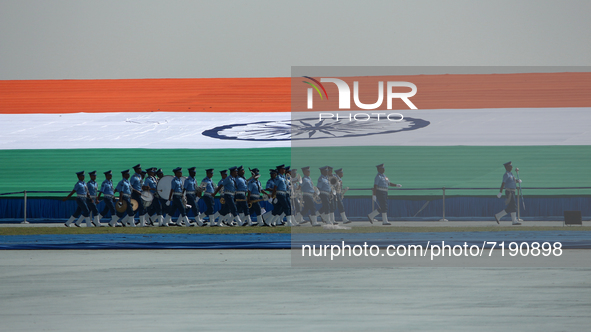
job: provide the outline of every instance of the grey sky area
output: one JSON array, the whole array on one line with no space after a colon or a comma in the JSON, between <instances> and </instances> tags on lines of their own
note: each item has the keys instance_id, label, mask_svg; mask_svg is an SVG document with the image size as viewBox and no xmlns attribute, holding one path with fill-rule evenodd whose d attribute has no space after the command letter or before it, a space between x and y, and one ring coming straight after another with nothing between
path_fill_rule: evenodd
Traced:
<instances>
[{"instance_id":1,"label":"grey sky area","mask_svg":"<svg viewBox=\"0 0 591 332\"><path fill-rule=\"evenodd\" d=\"M591 21L587 18L591 10L591 1L542 1L538 0L516 1L320 1L155 1L149 0L107 1L57 1L1 0L0 5L0 79L77 79L259 77L290 76L291 66L449 66L515 65L556 66L591 66Z\"/></svg>"}]
</instances>

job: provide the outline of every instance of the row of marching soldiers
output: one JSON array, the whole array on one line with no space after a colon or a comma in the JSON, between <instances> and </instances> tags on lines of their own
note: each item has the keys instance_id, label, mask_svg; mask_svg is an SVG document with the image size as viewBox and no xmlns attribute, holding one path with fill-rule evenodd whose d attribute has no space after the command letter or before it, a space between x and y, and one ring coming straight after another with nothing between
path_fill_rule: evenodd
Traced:
<instances>
[{"instance_id":1,"label":"row of marching soldiers","mask_svg":"<svg viewBox=\"0 0 591 332\"><path fill-rule=\"evenodd\" d=\"M309 167L302 168L303 177L288 166L282 165L270 170L270 178L263 189L260 180L259 169L249 169L252 177L245 179L245 170L242 166L229 168L220 172L222 179L215 185L212 180L214 169L207 169L205 178L197 185L195 167L188 168L189 176L183 180L181 167L173 169L175 175L170 182L170 193L158 193L158 183L164 179L163 169L150 168L144 171L139 163L133 167L135 173L131 176L129 170L121 171L122 179L114 188L111 171L104 172L105 178L99 190L96 180L96 171L88 173L91 181L85 182L85 171L77 172L78 181L71 192L64 201L76 193L77 209L64 225L69 227L73 224L79 227L84 219L87 227L102 226L101 219L110 212L111 219L108 225L112 227L121 226L206 226L205 216L209 221L209 226L268 226L272 227L281 225L294 226L310 222L312 226L319 226L318 217L326 224L336 224L335 213L338 208L343 223L348 223L342 200L347 188L342 188L343 169L336 170L333 176L331 166L320 167L321 174L315 187L311 181ZM221 208L214 213L214 198L219 192ZM259 203L265 200L272 204L273 209L267 212ZM102 194L105 205L100 214L97 207ZM143 204L146 192L151 194L152 199L149 205ZM197 203L202 198L207 210L200 212ZM117 215L116 205L126 207L123 214ZM191 222L187 214L188 209L194 213L195 223ZM132 200L138 201L137 212L133 208ZM179 215L175 223L171 220L178 210ZM316 209L316 203L321 203L322 207L318 212ZM135 221L136 212L139 216L139 225ZM304 220L304 216L309 216L309 221ZM256 220L251 219L252 215L256 216ZM114 197L119 192L119 198Z\"/></svg>"}]
</instances>

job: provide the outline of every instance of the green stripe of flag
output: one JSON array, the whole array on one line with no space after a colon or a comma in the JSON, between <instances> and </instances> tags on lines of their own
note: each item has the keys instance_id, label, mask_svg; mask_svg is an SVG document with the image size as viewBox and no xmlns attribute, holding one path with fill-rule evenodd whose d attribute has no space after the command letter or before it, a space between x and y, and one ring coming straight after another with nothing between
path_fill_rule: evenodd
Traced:
<instances>
[{"instance_id":1,"label":"green stripe of flag","mask_svg":"<svg viewBox=\"0 0 591 332\"><path fill-rule=\"evenodd\" d=\"M185 168L197 166L199 179L203 177L207 168L216 168L214 181L220 180L218 171L233 166L258 167L261 171L263 186L268 178L268 169L283 163L294 167L311 166L313 183L317 181L319 174L318 167L326 165L345 169L344 186L355 188L368 188L372 186L376 171L375 165L385 162L387 175L392 182L403 184L403 188L428 188L499 187L504 173L503 163L512 159L515 166L520 168L520 175L524 182L524 187L564 187L591 186L591 146L499 146L391 147L329 147L295 148L227 149L171 149L165 150L139 149L47 150L0 150L0 192L43 190L71 190L76 181L75 172L97 170L99 184L104 178L102 172L111 169L114 173L114 183L120 180L119 172L140 162L145 167L162 167L167 175L177 166ZM529 190L525 195L591 195L591 190ZM447 192L448 195L489 196L497 192L460 190ZM400 191L391 194L412 195L439 195L441 190L431 192L417 191ZM353 192L349 194L370 194L367 192Z\"/></svg>"}]
</instances>

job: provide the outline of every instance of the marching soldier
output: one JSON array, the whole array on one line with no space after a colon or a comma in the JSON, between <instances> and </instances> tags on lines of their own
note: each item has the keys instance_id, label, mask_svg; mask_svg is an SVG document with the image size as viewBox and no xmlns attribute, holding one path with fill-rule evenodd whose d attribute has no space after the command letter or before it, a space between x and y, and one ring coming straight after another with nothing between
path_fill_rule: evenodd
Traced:
<instances>
[{"instance_id":1,"label":"marching soldier","mask_svg":"<svg viewBox=\"0 0 591 332\"><path fill-rule=\"evenodd\" d=\"M277 205L277 201L274 195L273 191L275 187L275 183L278 173L276 169L270 169L270 179L266 183L265 191L269 198L269 203L271 203L273 207L272 211L268 211L263 215L264 225L261 224L261 226L269 226L275 227L271 220L274 219L273 212L278 209Z\"/></svg>"},{"instance_id":2,"label":"marching soldier","mask_svg":"<svg viewBox=\"0 0 591 332\"><path fill-rule=\"evenodd\" d=\"M159 195L157 195L157 199L159 200L160 206L162 212L163 220L164 220L169 211L169 207L170 206L166 205L167 200ZM156 173L157 179L156 177L157 184L164 176L163 171L160 167L157 171L156 169ZM159 226L169 226L163 222L162 222L163 223Z\"/></svg>"},{"instance_id":3,"label":"marching soldier","mask_svg":"<svg viewBox=\"0 0 591 332\"><path fill-rule=\"evenodd\" d=\"M291 203L294 222L298 225L304 223L303 217L301 213L301 177L297 173L297 169L293 168L295 169L290 169L291 183L291 189L290 193L291 199L290 203Z\"/></svg>"},{"instance_id":4,"label":"marching soldier","mask_svg":"<svg viewBox=\"0 0 591 332\"><path fill-rule=\"evenodd\" d=\"M513 167L511 161L504 164L506 172L503 176L503 181L501 185L499 193L497 195L498 198L501 198L503 189L505 189L506 201L505 199L506 208L500 212L495 215L495 217L497 224L500 224L500 219L507 214L511 214L512 225L522 225L517 219L516 213L517 209L516 194L515 196L516 188L516 183L520 183L523 182L519 179L515 179L511 171L512 171Z\"/></svg>"},{"instance_id":5,"label":"marching soldier","mask_svg":"<svg viewBox=\"0 0 591 332\"><path fill-rule=\"evenodd\" d=\"M116 191L120 193L119 202L124 202L127 204L126 211L126 215L121 221L122 226L126 226L128 224L133 227L136 226L134 217L135 215L132 208L131 199L132 188L129 179L130 178L129 169L128 169L121 172L123 178L116 187Z\"/></svg>"},{"instance_id":6,"label":"marching soldier","mask_svg":"<svg viewBox=\"0 0 591 332\"><path fill-rule=\"evenodd\" d=\"M378 208L371 212L368 216L369 221L373 224L374 220L374 217L381 213L382 215L382 225L392 225L388 221L387 216L388 204L388 187L392 186L400 188L402 185L391 183L384 173L385 171L384 164L376 165L378 173L375 178L374 183L373 194L372 199L377 202Z\"/></svg>"},{"instance_id":7,"label":"marching soldier","mask_svg":"<svg viewBox=\"0 0 591 332\"><path fill-rule=\"evenodd\" d=\"M291 209L290 205L288 201L287 190L288 189L287 180L285 174L286 170L284 165L279 165L277 169L279 173L275 180L275 184L273 192L277 199L277 205L279 208L276 212L275 208L272 213L275 217L272 222L277 224L278 222L282 222L283 217L281 216L284 214L287 220L287 226L293 226L291 215Z\"/></svg>"},{"instance_id":8,"label":"marching soldier","mask_svg":"<svg viewBox=\"0 0 591 332\"><path fill-rule=\"evenodd\" d=\"M347 188L343 190L342 185L342 184L343 171L341 167L340 169L335 170L335 176L337 180L336 189L336 206L340 212L340 215L342 220L344 224L347 224L351 222L346 216L346 215L343 202L343 197L344 193L349 189Z\"/></svg>"},{"instance_id":9,"label":"marching soldier","mask_svg":"<svg viewBox=\"0 0 591 332\"><path fill-rule=\"evenodd\" d=\"M329 215L331 210L330 205L331 186L328 179L328 166L320 168L321 174L317 182L317 187L321 194L319 194L322 204L322 206L320 210L320 214L322 219L324 223L331 223Z\"/></svg>"},{"instance_id":10,"label":"marching soldier","mask_svg":"<svg viewBox=\"0 0 591 332\"><path fill-rule=\"evenodd\" d=\"M70 198L75 192L77 196L76 200L77 208L70 218L66 221L65 226L70 228L70 224L75 221L74 220L80 216L84 216L87 226L91 223L89 210L87 204L88 190L86 185L84 181L85 178L84 171L83 171L77 173L78 181L75 185L73 190L67 197L62 200L65 201ZM75 222L75 226L80 227L79 221Z\"/></svg>"},{"instance_id":11,"label":"marching soldier","mask_svg":"<svg viewBox=\"0 0 591 332\"><path fill-rule=\"evenodd\" d=\"M244 176L245 172L243 166L239 166L237 170L237 176L235 177L236 189L235 198L237 207L237 211L240 217L245 223L239 226L252 226L252 221L250 216L250 212L248 206L246 195L248 191L248 186L247 181Z\"/></svg>"},{"instance_id":12,"label":"marching soldier","mask_svg":"<svg viewBox=\"0 0 591 332\"><path fill-rule=\"evenodd\" d=\"M203 191L202 198L206 206L206 211L199 217L202 219L207 215L209 218L209 226L215 226L214 205L215 201L213 195L215 191L212 180L213 174L214 169L206 169L206 176L201 182L200 188L201 187Z\"/></svg>"},{"instance_id":13,"label":"marching soldier","mask_svg":"<svg viewBox=\"0 0 591 332\"><path fill-rule=\"evenodd\" d=\"M119 218L116 212L114 202L114 189L112 181L112 173L110 169L109 171L105 172L105 179L102 183L98 195L97 200L100 200L101 194L104 195L103 203L104 201L105 206L99 214L99 220L108 213L110 212L112 220L109 222L109 226L116 227Z\"/></svg>"},{"instance_id":14,"label":"marching soldier","mask_svg":"<svg viewBox=\"0 0 591 332\"><path fill-rule=\"evenodd\" d=\"M303 205L302 214L308 215L312 226L316 227L320 226L317 222L317 213L314 201L315 192L313 183L310 177L310 167L308 166L301 169L304 175L302 182L301 188L303 196Z\"/></svg>"},{"instance_id":15,"label":"marching soldier","mask_svg":"<svg viewBox=\"0 0 591 332\"><path fill-rule=\"evenodd\" d=\"M170 208L170 209L165 221L165 224L169 224L171 221L173 215L175 214L176 210L179 210L180 214L176 222L177 226L183 226L183 221L185 226L192 226L186 214L186 206L183 201L183 182L181 178L182 176L182 167L178 167L173 170L175 176L171 182L171 189L169 195L167 204Z\"/></svg>"},{"instance_id":16,"label":"marching soldier","mask_svg":"<svg viewBox=\"0 0 591 332\"><path fill-rule=\"evenodd\" d=\"M250 169L252 176L248 183L248 201L251 206L250 211L256 215L258 225L263 226L264 222L262 217L260 203L261 199L261 195L263 194L261 182L258 180L260 176L259 172L260 171L256 168L251 170ZM251 226L255 226L252 223Z\"/></svg>"},{"instance_id":17,"label":"marching soldier","mask_svg":"<svg viewBox=\"0 0 591 332\"><path fill-rule=\"evenodd\" d=\"M100 219L101 217L98 211L97 207L98 201L97 197L98 189L98 185L95 180L96 180L96 170L88 173L90 177L90 181L87 182L88 193L87 204L89 208L89 211L93 214L94 218L91 224L86 223L88 228L94 223L97 227L101 227Z\"/></svg>"},{"instance_id":18,"label":"marching soldier","mask_svg":"<svg viewBox=\"0 0 591 332\"><path fill-rule=\"evenodd\" d=\"M130 182L132 191L131 198L134 199L138 202L138 207L137 212L139 216L140 226L145 226L145 210L142 203L141 194L143 183L142 169L140 164L136 164L138 165L133 166L135 173L128 182ZM135 211L134 216L135 218Z\"/></svg>"},{"instance_id":19,"label":"marching soldier","mask_svg":"<svg viewBox=\"0 0 591 332\"><path fill-rule=\"evenodd\" d=\"M203 222L201 220L199 216L198 199L196 193L196 182L195 177L196 173L195 171L196 167L188 168L189 173L189 177L185 181L183 187L186 197L188 206L190 204L190 209L195 216L195 221L199 226L203 226Z\"/></svg>"},{"instance_id":20,"label":"marching soldier","mask_svg":"<svg viewBox=\"0 0 591 332\"><path fill-rule=\"evenodd\" d=\"M147 169L148 176L145 181L144 185L149 192L153 195L153 199L151 205L147 208L147 212L151 224L156 226L156 221L158 226L164 226L164 218L162 214L162 210L161 201L158 196L157 189L158 180L156 179L155 175L158 170L154 167Z\"/></svg>"},{"instance_id":21,"label":"marching soldier","mask_svg":"<svg viewBox=\"0 0 591 332\"><path fill-rule=\"evenodd\" d=\"M234 198L236 189L236 184L235 179L238 173L236 168L238 167L234 166L229 168L230 172L230 176L226 177L223 181L220 186L224 188L224 197L225 203L227 207L229 216L226 223L227 225L232 226L234 225L233 221L235 221L238 226L242 225L242 221L239 215L238 215Z\"/></svg>"},{"instance_id":22,"label":"marching soldier","mask_svg":"<svg viewBox=\"0 0 591 332\"><path fill-rule=\"evenodd\" d=\"M294 213L295 215L292 199L292 189L293 191L292 184L291 171L292 171L290 166L286 166L285 169L285 173L284 177L286 185L287 190L286 191L286 197L291 217L291 225L289 226L298 226L298 224L296 220L295 221Z\"/></svg>"},{"instance_id":23,"label":"marching soldier","mask_svg":"<svg viewBox=\"0 0 591 332\"><path fill-rule=\"evenodd\" d=\"M218 183L216 190L212 196L214 197L219 191L220 195L220 205L221 205L220 209L214 216L214 221L219 215L219 221L215 224L210 226L225 226L224 222L227 217L228 219L228 207L225 203L223 183L228 176L227 174L227 170L220 171L221 179ZM224 198L224 203L222 203L222 198Z\"/></svg>"},{"instance_id":24,"label":"marching soldier","mask_svg":"<svg viewBox=\"0 0 591 332\"><path fill-rule=\"evenodd\" d=\"M330 200L329 201L329 216L328 214L330 224L338 224L335 219L336 205L336 187L337 183L336 179L333 174L333 167L329 166L328 165L327 174L327 178L329 179L330 187L331 185L331 190L329 196Z\"/></svg>"}]
</instances>

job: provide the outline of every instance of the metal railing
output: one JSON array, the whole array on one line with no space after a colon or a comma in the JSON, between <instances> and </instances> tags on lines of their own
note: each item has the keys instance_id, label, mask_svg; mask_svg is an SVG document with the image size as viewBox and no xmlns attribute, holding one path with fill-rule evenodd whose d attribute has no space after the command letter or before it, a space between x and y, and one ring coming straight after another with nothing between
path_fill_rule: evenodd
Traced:
<instances>
[{"instance_id":1,"label":"metal railing","mask_svg":"<svg viewBox=\"0 0 591 332\"><path fill-rule=\"evenodd\" d=\"M436 188L388 188L392 191L427 191L442 190L442 218L438 221L447 221L445 207L446 190L497 190L500 188L453 188L440 187ZM23 194L24 204L24 220L20 223L24 224L28 224L27 217L27 194L42 193L46 193L67 194L71 192L67 191L29 191L26 190L18 192L0 193L0 196L14 195ZM578 190L591 189L591 187L531 187L523 188L522 186L521 191L526 190ZM348 191L370 191L374 188L349 188ZM517 208L518 206L518 220L520 217L520 205L518 201ZM423 210L421 209L417 214Z\"/></svg>"},{"instance_id":2,"label":"metal railing","mask_svg":"<svg viewBox=\"0 0 591 332\"><path fill-rule=\"evenodd\" d=\"M494 188L452 188L441 187L437 188L389 188L389 191L427 191L442 190L442 217L439 221L447 222L445 211L445 204L446 190L498 190L500 187ZM529 187L525 188L523 187L518 190L522 191L526 189L529 190L576 190L591 189L591 187ZM349 188L348 191L369 191L373 190L373 188ZM517 205L517 216L518 220L522 221L520 218L520 203L518 200ZM421 208L417 214L422 210Z\"/></svg>"}]
</instances>

